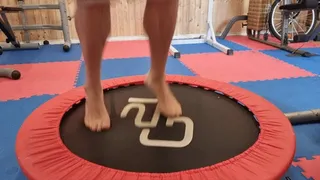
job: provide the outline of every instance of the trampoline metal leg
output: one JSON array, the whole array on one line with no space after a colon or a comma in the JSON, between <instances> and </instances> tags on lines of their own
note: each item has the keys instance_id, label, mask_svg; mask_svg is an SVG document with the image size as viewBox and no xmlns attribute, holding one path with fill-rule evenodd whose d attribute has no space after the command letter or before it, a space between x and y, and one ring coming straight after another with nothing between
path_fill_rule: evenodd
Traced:
<instances>
[{"instance_id":1,"label":"trampoline metal leg","mask_svg":"<svg viewBox=\"0 0 320 180\"><path fill-rule=\"evenodd\" d=\"M304 124L319 123L320 121L320 109L313 109L315 110L311 110L298 112L287 113L285 114L286 116L290 121L292 125L299 125Z\"/></svg>"}]
</instances>

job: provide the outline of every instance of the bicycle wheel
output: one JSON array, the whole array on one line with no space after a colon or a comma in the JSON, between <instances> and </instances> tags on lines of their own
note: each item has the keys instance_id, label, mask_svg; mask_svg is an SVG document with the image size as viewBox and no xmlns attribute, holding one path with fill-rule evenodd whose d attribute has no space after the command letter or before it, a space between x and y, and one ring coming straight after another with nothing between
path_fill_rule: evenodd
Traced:
<instances>
[{"instance_id":1,"label":"bicycle wheel","mask_svg":"<svg viewBox=\"0 0 320 180\"><path fill-rule=\"evenodd\" d=\"M288 37L288 41L291 42L293 41L293 37L298 34L307 34L307 35L312 32L316 25L316 10L305 10L307 11L292 12L289 16L289 21L288 30L289 28ZM281 34L282 17L281 10L278 8L283 4L283 0L275 0L272 5L269 13L268 20L269 29L272 35L278 39L281 40ZM298 2L302 0L298 0L297 4Z\"/></svg>"}]
</instances>

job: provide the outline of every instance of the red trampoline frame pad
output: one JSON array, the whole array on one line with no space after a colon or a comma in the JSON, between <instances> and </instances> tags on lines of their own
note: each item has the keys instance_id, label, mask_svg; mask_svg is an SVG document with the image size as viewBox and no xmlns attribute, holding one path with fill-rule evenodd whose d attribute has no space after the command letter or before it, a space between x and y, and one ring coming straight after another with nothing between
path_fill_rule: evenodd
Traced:
<instances>
[{"instance_id":1,"label":"red trampoline frame pad","mask_svg":"<svg viewBox=\"0 0 320 180\"><path fill-rule=\"evenodd\" d=\"M63 115L67 111L75 104L85 97L83 87L76 88L63 94L59 95L48 101L39 107L26 119L17 136L16 151L18 161L23 171L30 180L59 180L63 179L74 180L89 180L93 179L102 180L197 180L235 180L280 179L287 170L292 162L295 151L295 137L293 129L289 121L281 111L271 103L259 96L247 90L226 83L209 80L197 77L179 76L167 76L168 82L174 82L188 84L216 90L224 93L236 99L245 105L254 113L260 124L261 132L256 143L240 155L217 164L207 167L179 172L169 173L139 173L122 171L98 165L85 160L70 152L61 140L59 132L59 126ZM145 76L134 76L107 80L103 81L103 88L115 88L118 86L130 84L142 84L144 80Z\"/></svg>"}]
</instances>

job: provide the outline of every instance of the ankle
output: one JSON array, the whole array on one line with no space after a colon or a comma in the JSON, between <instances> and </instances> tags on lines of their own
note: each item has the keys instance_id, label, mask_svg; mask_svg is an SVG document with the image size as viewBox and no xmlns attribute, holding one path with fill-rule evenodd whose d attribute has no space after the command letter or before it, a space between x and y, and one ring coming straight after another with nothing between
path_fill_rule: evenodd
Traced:
<instances>
[{"instance_id":1,"label":"ankle","mask_svg":"<svg viewBox=\"0 0 320 180\"><path fill-rule=\"evenodd\" d=\"M95 97L103 95L103 89L101 85L99 86L97 86L85 85L84 88L87 96L91 97Z\"/></svg>"},{"instance_id":2,"label":"ankle","mask_svg":"<svg viewBox=\"0 0 320 180\"><path fill-rule=\"evenodd\" d=\"M165 74L163 73L154 73L150 71L148 74L148 77L149 81L154 82L165 82Z\"/></svg>"}]
</instances>

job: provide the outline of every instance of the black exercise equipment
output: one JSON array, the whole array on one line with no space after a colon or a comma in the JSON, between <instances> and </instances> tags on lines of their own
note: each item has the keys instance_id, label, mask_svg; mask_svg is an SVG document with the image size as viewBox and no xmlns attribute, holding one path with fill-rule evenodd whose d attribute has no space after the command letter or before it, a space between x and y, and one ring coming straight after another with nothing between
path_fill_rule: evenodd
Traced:
<instances>
[{"instance_id":1,"label":"black exercise equipment","mask_svg":"<svg viewBox=\"0 0 320 180\"><path fill-rule=\"evenodd\" d=\"M1 14L0 23L0 28L1 30L5 35L7 37L6 42L11 44L7 47L4 47L5 45L0 46L1 48L0 56L4 51L12 50L25 49L31 50L29 49L38 49L40 48L40 44L38 43L30 43L22 44L17 40L15 36L12 28L7 18L6 13L16 13L22 11L23 11L23 9L19 7L12 7L0 6L0 16Z\"/></svg>"},{"instance_id":2,"label":"black exercise equipment","mask_svg":"<svg viewBox=\"0 0 320 180\"><path fill-rule=\"evenodd\" d=\"M314 28L312 32L306 35L307 34L303 34L295 35L293 39L293 42L307 42L311 40L318 41L320 41L320 25L318 22L318 25ZM310 1L305 1L305 3L304 5L306 9L314 9L314 7L317 7L317 18L319 18L320 8L320 0L317 1L317 2L314 0ZM284 9L287 8L291 9L294 8L287 5L283 5L285 6L281 6L280 9ZM295 5L294 3L293 5Z\"/></svg>"},{"instance_id":3,"label":"black exercise equipment","mask_svg":"<svg viewBox=\"0 0 320 180\"><path fill-rule=\"evenodd\" d=\"M63 35L64 42L63 47L63 51L68 52L70 49L72 44L71 43L71 38L70 34L69 29L67 10L66 0L57 0L57 3L49 4L48 3L44 4L27 4L26 5L25 0L18 0L18 7L22 8L24 10L20 12L21 25L18 25L12 26L13 31L14 30L20 30L24 31L24 35L22 39L22 41L27 42L25 43L30 43L30 35L29 31L36 30L53 30L62 31ZM62 23L58 25L54 24L39 24L29 25L27 15L24 13L29 10L58 10L60 15L60 21ZM49 44L47 40L46 40L42 43L45 45Z\"/></svg>"},{"instance_id":4,"label":"black exercise equipment","mask_svg":"<svg viewBox=\"0 0 320 180\"><path fill-rule=\"evenodd\" d=\"M318 17L317 13L317 9L308 9L308 8L304 11L295 11L290 13L290 21L289 21L293 31L295 31L300 34L310 34L317 24L318 19L316 18ZM280 11L280 16L282 10L278 8L282 5L283 5L283 0L274 0L271 5L270 7L267 25L268 25L268 29L272 35L276 38L281 41L281 35L282 37L281 31L279 31L277 27L276 27L278 23L278 17L276 17L279 13ZM291 32L288 41L290 43L294 43L294 34L293 36ZM298 4L300 3L304 3L303 0L298 0L294 3ZM300 15L304 16L303 19L299 20ZM308 14L305 18L304 14ZM302 23L302 26L299 25L299 23ZM308 3L306 7L310 6ZM294 25L297 24L298 26Z\"/></svg>"},{"instance_id":5,"label":"black exercise equipment","mask_svg":"<svg viewBox=\"0 0 320 180\"><path fill-rule=\"evenodd\" d=\"M293 48L287 45L289 44L288 39L288 25L289 17L290 13L295 12L312 9L314 9L318 8L318 0L303 0L299 3L291 4L285 3L285 5L281 6L282 14L282 32L281 43L272 42L268 41L268 36L269 36L266 32L261 40L260 35L261 37L260 31L258 31L252 30L248 28L247 31L247 35L249 39L262 43L284 50L293 54L294 55L299 55L305 57L315 56L317 54L313 54L309 52L298 49ZM220 38L224 39L227 35L234 23L241 20L248 20L248 15L242 15L232 18L232 19L227 25ZM299 40L303 39L303 36L296 36ZM320 25L319 24L316 31L320 29ZM315 38L314 36L311 36L310 39ZM243 26L247 26L247 24L243 24ZM288 0L283 0L286 1Z\"/></svg>"},{"instance_id":6,"label":"black exercise equipment","mask_svg":"<svg viewBox=\"0 0 320 180\"><path fill-rule=\"evenodd\" d=\"M17 48L21 48L22 45L17 40L13 32L6 16L6 13L9 12L14 12L21 11L21 8L13 7L8 7L0 6L0 16L1 14L0 23L0 27L1 31L5 34L7 38L6 41L7 43L11 43L13 47ZM11 79L15 80L19 79L21 75L19 71L12 69L4 68L0 68L0 77L10 78ZM8 49L6 49L0 46L0 55L2 55L3 51Z\"/></svg>"},{"instance_id":7,"label":"black exercise equipment","mask_svg":"<svg viewBox=\"0 0 320 180\"><path fill-rule=\"evenodd\" d=\"M58 0L58 3L54 4L25 4L23 0L17 0L18 6L16 7L10 7L0 6L0 11L2 18L1 23L1 29L7 37L6 43L10 43L9 47L8 44L1 45L3 51L14 50L29 49L27 50L34 49L40 49L40 43L30 43L30 35L29 30L58 30L63 32L64 41L63 48L64 51L67 52L71 49L71 39L69 29L67 11L66 4L65 0ZM34 25L29 25L27 19L25 12L29 10L59 10L60 14L61 21L61 25L52 25L48 24ZM19 13L21 22L21 25L13 25L11 26L6 17L6 13ZM23 43L20 44L15 37L13 31L24 31L22 39ZM43 43L45 45L49 44L49 41L45 40Z\"/></svg>"},{"instance_id":8,"label":"black exercise equipment","mask_svg":"<svg viewBox=\"0 0 320 180\"><path fill-rule=\"evenodd\" d=\"M302 0L302 1L297 3L293 3L282 5L278 8L281 10L292 11L298 11L311 10L317 8L318 4L318 1L316 0Z\"/></svg>"},{"instance_id":9,"label":"black exercise equipment","mask_svg":"<svg viewBox=\"0 0 320 180\"><path fill-rule=\"evenodd\" d=\"M221 32L220 38L225 39L232 27L236 22L242 20L246 20L244 21L248 20L248 16L246 15L239 15L241 16L236 16L231 19L222 33ZM246 25L244 24L242 24L242 27Z\"/></svg>"},{"instance_id":10,"label":"black exercise equipment","mask_svg":"<svg viewBox=\"0 0 320 180\"><path fill-rule=\"evenodd\" d=\"M288 34L287 25L289 22L290 13L293 12L297 12L315 9L318 9L318 5L319 1L317 0L302 0L301 2L297 3L286 4L279 7L279 9L283 11L283 15L282 32L281 44L288 44L287 38L288 40ZM294 38L294 42L305 42L309 41L308 37L311 38L314 36L313 39L315 38L318 33L317 30L318 28L320 32L320 25L318 25L314 32L317 34L312 33L312 35L311 36L307 35L295 35Z\"/></svg>"}]
</instances>

